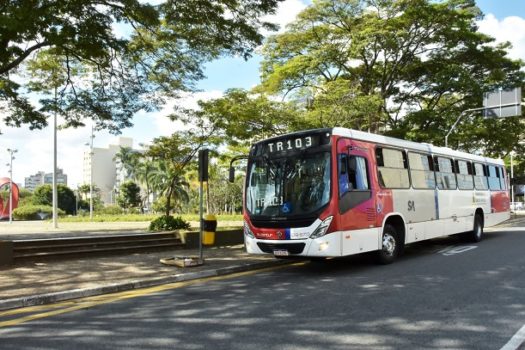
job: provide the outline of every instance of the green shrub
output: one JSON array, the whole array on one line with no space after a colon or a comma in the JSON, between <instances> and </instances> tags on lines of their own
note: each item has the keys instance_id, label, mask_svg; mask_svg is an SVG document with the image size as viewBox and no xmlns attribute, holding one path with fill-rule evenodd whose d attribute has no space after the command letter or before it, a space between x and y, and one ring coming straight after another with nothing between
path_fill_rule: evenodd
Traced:
<instances>
[{"instance_id":1,"label":"green shrub","mask_svg":"<svg viewBox=\"0 0 525 350\"><path fill-rule=\"evenodd\" d=\"M43 220L52 217L53 210L52 206L38 205L28 205L30 206L19 207L13 211L13 216L15 220ZM58 215L61 216L65 215L64 211L58 208Z\"/></svg>"},{"instance_id":2,"label":"green shrub","mask_svg":"<svg viewBox=\"0 0 525 350\"><path fill-rule=\"evenodd\" d=\"M167 231L179 229L186 229L186 230L190 228L190 224L182 219L181 217L165 216L165 215L157 218L150 222L149 231Z\"/></svg>"},{"instance_id":3,"label":"green shrub","mask_svg":"<svg viewBox=\"0 0 525 350\"><path fill-rule=\"evenodd\" d=\"M124 210L120 207L116 205L112 205L101 208L101 209L96 211L96 214L109 215L119 215L124 213ZM88 212L89 214L89 209Z\"/></svg>"}]
</instances>

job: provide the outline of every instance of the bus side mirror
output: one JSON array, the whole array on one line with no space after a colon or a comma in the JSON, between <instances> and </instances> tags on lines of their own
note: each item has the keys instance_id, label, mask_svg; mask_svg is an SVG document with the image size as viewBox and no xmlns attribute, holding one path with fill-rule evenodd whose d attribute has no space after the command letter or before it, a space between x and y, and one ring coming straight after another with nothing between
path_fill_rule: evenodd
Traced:
<instances>
[{"instance_id":1,"label":"bus side mirror","mask_svg":"<svg viewBox=\"0 0 525 350\"><path fill-rule=\"evenodd\" d=\"M230 183L234 183L235 177L235 168L232 166L230 166L229 171L229 181Z\"/></svg>"},{"instance_id":2,"label":"bus side mirror","mask_svg":"<svg viewBox=\"0 0 525 350\"><path fill-rule=\"evenodd\" d=\"M229 181L230 183L234 183L235 179L235 168L233 167L233 163L241 159L248 159L248 156L240 155L241 156L237 156L232 159L231 159L230 163L229 174Z\"/></svg>"}]
</instances>

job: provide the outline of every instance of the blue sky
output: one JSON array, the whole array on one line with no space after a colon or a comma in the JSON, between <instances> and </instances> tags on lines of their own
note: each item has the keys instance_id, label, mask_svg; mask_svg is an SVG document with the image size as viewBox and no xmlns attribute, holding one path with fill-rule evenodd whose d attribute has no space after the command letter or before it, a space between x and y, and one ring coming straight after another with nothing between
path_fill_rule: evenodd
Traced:
<instances>
[{"instance_id":1,"label":"blue sky","mask_svg":"<svg viewBox=\"0 0 525 350\"><path fill-rule=\"evenodd\" d=\"M501 19L511 16L518 16L524 18L525 16L525 1L521 0L477 0L476 2L477 6L481 9L483 13L488 14L494 14L496 18Z\"/></svg>"},{"instance_id":2,"label":"blue sky","mask_svg":"<svg viewBox=\"0 0 525 350\"><path fill-rule=\"evenodd\" d=\"M263 58L255 54L249 61L245 61L241 58L226 58L212 62L206 65L206 73L207 79L200 82L199 88L205 90L219 90L223 91L229 88L234 87L250 88L259 83L259 64ZM492 14L498 19L502 19L506 17L517 16L525 18L525 0L479 0L475 2L485 15ZM312 3L306 0L302 2L306 4Z\"/></svg>"},{"instance_id":3,"label":"blue sky","mask_svg":"<svg viewBox=\"0 0 525 350\"><path fill-rule=\"evenodd\" d=\"M140 113L134 119L135 127L122 131L122 136L133 137L136 145L149 142L155 137L169 134L180 127L169 121L166 117L175 103L180 103L186 106L196 106L195 100L202 98L218 98L226 89L235 87L249 89L259 83L259 65L262 58L256 54L247 62L240 58L225 58L208 63L205 69L206 79L198 83L199 93L182 101L173 102L156 114ZM24 178L39 171L52 172L52 132L50 128L40 131L30 131L25 127L16 129L0 126L3 133L0 137L0 177L8 176L8 169L5 165L8 161L7 147L19 149L14 165L14 181L23 184ZM513 42L515 47L510 53L511 57L525 59L525 0L480 0L476 3L486 15L484 20L480 23L480 30L490 34L500 41L509 40ZM80 129L60 131L58 135L58 166L64 169L69 178L68 185L73 188L82 183L82 163L83 153L86 149L85 143L89 140L90 127ZM292 21L296 14L311 1L305 0L286 0L281 6L276 16L272 18L275 23L286 23ZM96 135L94 143L96 147L106 147L110 143L115 143L114 136L101 132Z\"/></svg>"}]
</instances>

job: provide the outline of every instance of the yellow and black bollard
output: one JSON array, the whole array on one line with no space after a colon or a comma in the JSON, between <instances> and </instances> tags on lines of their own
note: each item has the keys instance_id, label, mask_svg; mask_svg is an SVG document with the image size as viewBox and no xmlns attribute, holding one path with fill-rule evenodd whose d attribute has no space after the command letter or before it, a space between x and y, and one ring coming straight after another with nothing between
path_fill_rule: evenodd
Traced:
<instances>
[{"instance_id":1,"label":"yellow and black bollard","mask_svg":"<svg viewBox=\"0 0 525 350\"><path fill-rule=\"evenodd\" d=\"M215 241L215 236L217 225L217 220L215 216L211 214L207 214L204 218L203 221L203 244L206 245L213 245Z\"/></svg>"}]
</instances>

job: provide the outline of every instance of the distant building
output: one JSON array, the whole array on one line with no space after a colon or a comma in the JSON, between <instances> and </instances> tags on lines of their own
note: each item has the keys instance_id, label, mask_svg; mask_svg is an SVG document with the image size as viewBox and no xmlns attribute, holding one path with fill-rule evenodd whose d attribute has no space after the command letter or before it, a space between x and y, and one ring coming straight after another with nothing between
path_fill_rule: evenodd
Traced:
<instances>
[{"instance_id":1,"label":"distant building","mask_svg":"<svg viewBox=\"0 0 525 350\"><path fill-rule=\"evenodd\" d=\"M121 147L127 147L132 148L134 139L126 137L119 137L117 145L109 145L108 148L102 148L94 147L92 155L89 150L84 152L83 173L83 180L84 184L90 184L92 175L93 185L100 189L101 200L106 204L111 204L115 203L115 197L118 186L123 177L121 173L121 167L117 166L115 159L115 155L119 152Z\"/></svg>"},{"instance_id":2,"label":"distant building","mask_svg":"<svg viewBox=\"0 0 525 350\"><path fill-rule=\"evenodd\" d=\"M40 171L33 175L25 178L24 185L25 188L33 192L38 186L45 184L53 184L53 173L45 173L44 171ZM57 184L63 184L67 186L67 175L63 173L63 169L57 168Z\"/></svg>"}]
</instances>

